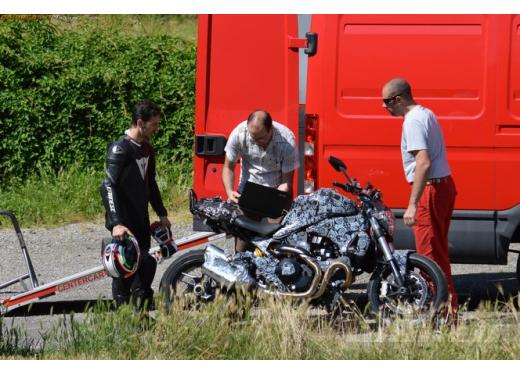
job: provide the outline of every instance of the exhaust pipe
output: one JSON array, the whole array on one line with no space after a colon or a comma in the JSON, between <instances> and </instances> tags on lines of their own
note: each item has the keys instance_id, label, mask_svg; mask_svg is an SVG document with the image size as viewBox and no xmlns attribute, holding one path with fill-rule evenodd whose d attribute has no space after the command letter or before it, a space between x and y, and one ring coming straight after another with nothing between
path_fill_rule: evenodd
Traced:
<instances>
[{"instance_id":1,"label":"exhaust pipe","mask_svg":"<svg viewBox=\"0 0 520 376\"><path fill-rule=\"evenodd\" d=\"M314 299L321 297L324 293L329 283L332 276L336 271L341 270L345 273L345 280L342 285L341 288L342 291L346 290L352 284L353 280L353 275L351 267L346 263L339 259L335 259L329 266L325 272L319 289L316 294L311 298Z\"/></svg>"},{"instance_id":2,"label":"exhaust pipe","mask_svg":"<svg viewBox=\"0 0 520 376\"><path fill-rule=\"evenodd\" d=\"M288 246L284 246L272 251L276 255L289 255L296 256L305 261L308 266L312 269L314 273L314 277L309 288L306 291L297 293L293 292L286 292L263 290L262 291L266 293L271 295L282 296L287 296L301 298L311 298L315 295L323 276L323 273L318 263L310 257L303 251L300 249Z\"/></svg>"},{"instance_id":3,"label":"exhaust pipe","mask_svg":"<svg viewBox=\"0 0 520 376\"><path fill-rule=\"evenodd\" d=\"M236 285L245 286L248 290L255 286L256 282L249 274L247 270L241 265L234 265L230 264L228 258L222 249L211 244L206 247L205 251L205 261L202 267L202 272L219 283L223 287L229 290L233 289Z\"/></svg>"},{"instance_id":4,"label":"exhaust pipe","mask_svg":"<svg viewBox=\"0 0 520 376\"><path fill-rule=\"evenodd\" d=\"M286 255L297 256L307 264L314 271L314 276L308 289L303 292L284 292L261 289L262 292L270 295L294 297L303 299L307 298L314 299L321 297L324 293L331 278L334 273L339 270L343 270L345 274L345 280L341 287L342 290L346 290L353 282L353 274L349 265L338 259L333 261L324 273L317 262L300 249L292 247L284 246L272 252L278 255ZM256 282L254 278L250 276L247 270L241 265L230 264L228 258L222 249L211 244L206 247L205 257L205 261L202 267L202 272L216 281L223 287L230 290L239 286L246 287L249 291L256 286Z\"/></svg>"}]
</instances>

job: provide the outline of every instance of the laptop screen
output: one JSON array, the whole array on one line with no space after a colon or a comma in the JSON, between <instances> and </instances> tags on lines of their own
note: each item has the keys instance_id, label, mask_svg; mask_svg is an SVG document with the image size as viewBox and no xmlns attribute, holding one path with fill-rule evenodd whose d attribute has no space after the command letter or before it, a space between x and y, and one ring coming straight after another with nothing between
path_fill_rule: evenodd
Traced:
<instances>
[{"instance_id":1,"label":"laptop screen","mask_svg":"<svg viewBox=\"0 0 520 376\"><path fill-rule=\"evenodd\" d=\"M290 193L281 191L276 189L247 181L239 200L239 206L243 209L254 213L263 217L278 218L284 214L284 210L288 210L292 202L292 198Z\"/></svg>"}]
</instances>

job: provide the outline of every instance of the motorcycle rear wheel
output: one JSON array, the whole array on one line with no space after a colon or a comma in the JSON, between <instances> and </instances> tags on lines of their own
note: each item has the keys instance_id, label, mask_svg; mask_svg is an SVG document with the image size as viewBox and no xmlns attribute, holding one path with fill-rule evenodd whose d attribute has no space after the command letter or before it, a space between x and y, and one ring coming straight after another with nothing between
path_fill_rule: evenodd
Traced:
<instances>
[{"instance_id":1,"label":"motorcycle rear wheel","mask_svg":"<svg viewBox=\"0 0 520 376\"><path fill-rule=\"evenodd\" d=\"M367 286L367 294L371 312L382 317L391 317L398 316L405 317L416 316L420 317L433 316L446 306L448 298L447 282L442 271L438 265L427 257L414 253L409 256L407 274L405 277L405 282L409 292L402 294L397 292L397 286L394 282L394 277L389 266L383 268L381 272L373 275Z\"/></svg>"},{"instance_id":2,"label":"motorcycle rear wheel","mask_svg":"<svg viewBox=\"0 0 520 376\"><path fill-rule=\"evenodd\" d=\"M191 305L214 299L215 289L211 285L215 283L206 276L203 275L201 268L204 262L204 257L205 249L195 249L177 253L161 279L159 289L162 294L163 302L166 308L169 309L174 301L181 300L188 305Z\"/></svg>"}]
</instances>

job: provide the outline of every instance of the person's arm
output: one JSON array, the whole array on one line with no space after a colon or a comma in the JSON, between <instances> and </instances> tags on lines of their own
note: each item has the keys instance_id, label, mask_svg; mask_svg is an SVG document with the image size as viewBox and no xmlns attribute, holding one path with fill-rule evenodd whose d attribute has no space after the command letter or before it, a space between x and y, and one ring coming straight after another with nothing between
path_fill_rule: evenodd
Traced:
<instances>
[{"instance_id":1,"label":"person's arm","mask_svg":"<svg viewBox=\"0 0 520 376\"><path fill-rule=\"evenodd\" d=\"M238 199L240 196L239 192L234 191L234 171L236 166L236 162L232 162L226 155L224 165L222 171L222 180L228 199L233 202L238 203Z\"/></svg>"},{"instance_id":2,"label":"person's arm","mask_svg":"<svg viewBox=\"0 0 520 376\"><path fill-rule=\"evenodd\" d=\"M284 155L281 167L282 169L282 182L276 189L287 192L292 192L293 184L294 171L299 168L299 156L295 138L293 134L286 141L287 143L285 148Z\"/></svg>"},{"instance_id":3,"label":"person's arm","mask_svg":"<svg viewBox=\"0 0 520 376\"><path fill-rule=\"evenodd\" d=\"M417 205L426 185L426 182L429 176L431 165L431 161L427 150L419 150L414 152L415 162L416 162L414 179L410 196L408 207L404 214L403 219L406 225L410 226L415 225Z\"/></svg>"},{"instance_id":4,"label":"person's arm","mask_svg":"<svg viewBox=\"0 0 520 376\"><path fill-rule=\"evenodd\" d=\"M293 182L294 170L287 173L282 173L282 182L277 188L278 190L286 192L292 192Z\"/></svg>"},{"instance_id":5,"label":"person's arm","mask_svg":"<svg viewBox=\"0 0 520 376\"><path fill-rule=\"evenodd\" d=\"M111 144L108 149L106 164L106 170L105 177L100 187L100 192L107 215L107 226L111 231L113 237L122 240L126 232L127 234L133 235L129 229L123 225L118 194L117 185L126 162L126 150L122 142L118 141Z\"/></svg>"}]
</instances>

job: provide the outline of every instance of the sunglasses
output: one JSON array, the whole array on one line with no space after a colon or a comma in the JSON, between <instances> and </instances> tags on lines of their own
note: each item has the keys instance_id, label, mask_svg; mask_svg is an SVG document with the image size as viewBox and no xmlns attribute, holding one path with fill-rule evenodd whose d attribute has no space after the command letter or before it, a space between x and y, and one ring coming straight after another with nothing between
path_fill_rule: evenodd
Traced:
<instances>
[{"instance_id":1,"label":"sunglasses","mask_svg":"<svg viewBox=\"0 0 520 376\"><path fill-rule=\"evenodd\" d=\"M387 98L383 98L382 100L386 106L387 105L388 105L392 103L397 97L403 95L401 94L397 94L395 95Z\"/></svg>"}]
</instances>

